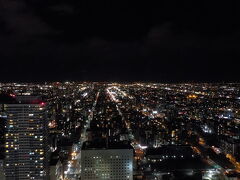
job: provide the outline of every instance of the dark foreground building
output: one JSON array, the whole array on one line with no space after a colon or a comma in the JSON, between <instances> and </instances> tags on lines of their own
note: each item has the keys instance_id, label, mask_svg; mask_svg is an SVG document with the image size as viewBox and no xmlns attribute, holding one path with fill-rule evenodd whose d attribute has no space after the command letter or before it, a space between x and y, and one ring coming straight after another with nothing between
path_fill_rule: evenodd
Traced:
<instances>
[{"instance_id":1,"label":"dark foreground building","mask_svg":"<svg viewBox=\"0 0 240 180\"><path fill-rule=\"evenodd\" d=\"M172 179L183 180L181 179L188 180L186 179L197 180L202 179L203 172L213 169L209 165L202 161L200 156L194 152L190 146L184 145L166 145L158 148L151 148L147 149L146 154L146 163L144 166L144 172L145 178L143 178L147 180L164 179Z\"/></svg>"}]
</instances>

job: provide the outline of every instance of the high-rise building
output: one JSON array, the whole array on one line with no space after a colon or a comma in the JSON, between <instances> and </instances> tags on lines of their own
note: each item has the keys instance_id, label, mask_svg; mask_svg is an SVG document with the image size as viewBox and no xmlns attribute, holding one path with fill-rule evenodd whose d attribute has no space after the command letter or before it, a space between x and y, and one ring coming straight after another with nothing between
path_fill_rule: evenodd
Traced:
<instances>
[{"instance_id":1,"label":"high-rise building","mask_svg":"<svg viewBox=\"0 0 240 180\"><path fill-rule=\"evenodd\" d=\"M5 130L6 116L3 110L3 106L4 105L0 104L0 160L3 160L4 159L5 149L4 144L5 146Z\"/></svg>"},{"instance_id":2,"label":"high-rise building","mask_svg":"<svg viewBox=\"0 0 240 180\"><path fill-rule=\"evenodd\" d=\"M84 180L133 180L133 150L132 146L128 144L112 142L113 143L103 142L99 142L93 141L91 142L85 142L82 147L81 154L81 179Z\"/></svg>"},{"instance_id":3,"label":"high-rise building","mask_svg":"<svg viewBox=\"0 0 240 180\"><path fill-rule=\"evenodd\" d=\"M46 108L46 104L42 101L40 97L30 96L18 96L20 97L15 97L10 101L3 105L4 111L6 114L5 147L5 163L4 165L6 180L27 180L31 179L40 180L47 180L49 171L48 168L48 158L47 133Z\"/></svg>"}]
</instances>

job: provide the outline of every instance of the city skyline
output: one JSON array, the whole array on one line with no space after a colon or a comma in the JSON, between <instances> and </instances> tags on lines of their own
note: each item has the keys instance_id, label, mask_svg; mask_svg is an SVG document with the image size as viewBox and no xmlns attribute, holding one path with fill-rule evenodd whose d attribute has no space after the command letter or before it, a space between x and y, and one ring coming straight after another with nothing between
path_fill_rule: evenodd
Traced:
<instances>
[{"instance_id":1,"label":"city skyline","mask_svg":"<svg viewBox=\"0 0 240 180\"><path fill-rule=\"evenodd\" d=\"M240 83L170 83L134 83L80 82L53 82L44 84L32 83L0 83L0 166L0 179L10 180L15 179L23 180L28 179L51 180L161 180L217 180L222 179L226 180L239 179L240 173Z\"/></svg>"}]
</instances>

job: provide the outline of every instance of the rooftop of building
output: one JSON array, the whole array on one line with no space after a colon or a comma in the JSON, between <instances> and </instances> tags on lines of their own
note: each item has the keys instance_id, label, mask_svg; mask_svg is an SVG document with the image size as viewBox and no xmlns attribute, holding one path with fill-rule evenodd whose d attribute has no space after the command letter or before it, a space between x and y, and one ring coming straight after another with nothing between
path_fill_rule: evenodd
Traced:
<instances>
[{"instance_id":1,"label":"rooftop of building","mask_svg":"<svg viewBox=\"0 0 240 180\"><path fill-rule=\"evenodd\" d=\"M187 145L164 145L166 146L162 146L157 148L148 148L146 152L146 156L161 155L190 155L190 157L193 153L193 151L191 147Z\"/></svg>"},{"instance_id":2,"label":"rooftop of building","mask_svg":"<svg viewBox=\"0 0 240 180\"><path fill-rule=\"evenodd\" d=\"M40 96L35 96L23 95L19 95L19 96L14 94L10 94L0 93L0 104L40 104L44 105L45 103L42 99L42 97Z\"/></svg>"},{"instance_id":3,"label":"rooftop of building","mask_svg":"<svg viewBox=\"0 0 240 180\"><path fill-rule=\"evenodd\" d=\"M165 172L174 171L181 170L179 171L186 170L201 170L214 169L213 167L207 164L207 163L200 159L186 159L182 160L176 159L169 159L165 160L161 161L163 162L150 163L152 171L160 171Z\"/></svg>"},{"instance_id":4,"label":"rooftop of building","mask_svg":"<svg viewBox=\"0 0 240 180\"><path fill-rule=\"evenodd\" d=\"M51 166L56 166L57 162L58 164L59 159L60 158L56 159L50 159L49 164Z\"/></svg>"},{"instance_id":5,"label":"rooftop of building","mask_svg":"<svg viewBox=\"0 0 240 180\"><path fill-rule=\"evenodd\" d=\"M83 143L82 150L96 150L117 149L133 149L133 148L128 141L121 141L117 142L113 141L108 141L105 139L100 139L102 140L87 141Z\"/></svg>"}]
</instances>

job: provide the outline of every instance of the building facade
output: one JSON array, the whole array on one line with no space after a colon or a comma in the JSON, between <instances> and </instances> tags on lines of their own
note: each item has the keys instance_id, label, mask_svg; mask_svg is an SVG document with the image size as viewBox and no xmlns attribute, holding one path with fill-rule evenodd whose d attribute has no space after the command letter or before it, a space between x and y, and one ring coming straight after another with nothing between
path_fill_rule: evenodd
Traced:
<instances>
[{"instance_id":1,"label":"building facade","mask_svg":"<svg viewBox=\"0 0 240 180\"><path fill-rule=\"evenodd\" d=\"M86 149L83 148L81 152L81 179L84 180L132 180L133 178L133 149L123 148L119 147L118 149L112 148L108 148L100 149L102 148L90 149L86 148Z\"/></svg>"},{"instance_id":2,"label":"building facade","mask_svg":"<svg viewBox=\"0 0 240 180\"><path fill-rule=\"evenodd\" d=\"M4 165L6 180L27 180L31 179L40 180L47 180L49 172L48 167L48 157L47 132L46 109L46 104L41 101L35 97L24 97L16 100L16 102L9 104L4 104L4 110L7 115L6 125L5 140L6 138L5 147L5 161Z\"/></svg>"}]
</instances>

